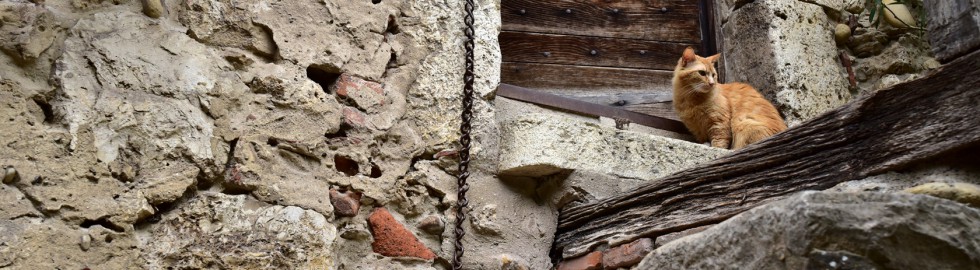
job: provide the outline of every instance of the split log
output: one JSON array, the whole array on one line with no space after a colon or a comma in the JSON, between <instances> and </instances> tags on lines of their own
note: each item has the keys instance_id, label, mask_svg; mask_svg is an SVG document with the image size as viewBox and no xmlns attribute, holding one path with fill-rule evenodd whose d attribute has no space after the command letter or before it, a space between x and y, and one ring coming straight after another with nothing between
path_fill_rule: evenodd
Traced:
<instances>
[{"instance_id":1,"label":"split log","mask_svg":"<svg viewBox=\"0 0 980 270\"><path fill-rule=\"evenodd\" d=\"M686 170L656 181L636 190L596 202L570 207L561 211L554 249L565 258L577 256L603 245L614 246L643 237L653 237L702 225L717 223L746 210L802 190L824 190L844 181L858 179L896 169L914 162L980 143L980 68L980 51L976 51L944 66L924 78L900 84L854 101L756 144L697 168Z\"/></svg>"}]
</instances>

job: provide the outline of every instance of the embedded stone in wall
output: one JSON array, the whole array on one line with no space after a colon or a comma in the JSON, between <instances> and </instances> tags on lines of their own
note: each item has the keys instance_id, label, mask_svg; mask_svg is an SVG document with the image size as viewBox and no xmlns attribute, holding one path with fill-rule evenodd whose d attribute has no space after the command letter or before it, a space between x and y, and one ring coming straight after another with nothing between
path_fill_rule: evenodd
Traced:
<instances>
[{"instance_id":1,"label":"embedded stone in wall","mask_svg":"<svg viewBox=\"0 0 980 270\"><path fill-rule=\"evenodd\" d=\"M337 232L335 226L319 213L293 206L268 205L244 195L228 195L217 193L203 192L162 217L161 221L150 227L145 237L140 238L144 258L148 268L213 268L217 266L232 268L267 269L332 269L335 265L333 245Z\"/></svg>"},{"instance_id":2,"label":"embedded stone in wall","mask_svg":"<svg viewBox=\"0 0 980 270\"><path fill-rule=\"evenodd\" d=\"M335 213L340 216L353 216L357 215L360 205L360 201L361 195L354 191L347 191L341 192L336 189L330 189L330 200L333 205Z\"/></svg>"},{"instance_id":3,"label":"embedded stone in wall","mask_svg":"<svg viewBox=\"0 0 980 270\"><path fill-rule=\"evenodd\" d=\"M5 1L0 4L0 41L0 50L18 61L25 62L32 62L38 58L42 52L48 49L54 42L57 37L56 32L60 31L55 20L55 15L45 8L43 4L38 4L21 1Z\"/></svg>"},{"instance_id":4,"label":"embedded stone in wall","mask_svg":"<svg viewBox=\"0 0 980 270\"><path fill-rule=\"evenodd\" d=\"M838 60L838 52L832 34L834 30L822 8L817 5L797 1L763 0L746 3L733 11L729 19L723 24L725 69L729 82L746 82L759 89L781 112L789 125L793 126L845 103L851 98L845 73Z\"/></svg>"},{"instance_id":5,"label":"embedded stone in wall","mask_svg":"<svg viewBox=\"0 0 980 270\"><path fill-rule=\"evenodd\" d=\"M854 72L862 89L876 91L906 81L918 78L926 71L936 68L940 65L928 52L929 45L923 37L912 34L905 34L892 41L888 41L884 33L877 30L858 30L870 33L877 33L886 39L882 42L871 42L882 48L871 55L863 54L867 58L858 58L853 61ZM854 51L856 55L862 55L860 51ZM858 41L852 38L852 42Z\"/></svg>"},{"instance_id":6,"label":"embedded stone in wall","mask_svg":"<svg viewBox=\"0 0 980 270\"><path fill-rule=\"evenodd\" d=\"M344 106L343 111L343 119L344 123L350 126L357 128L367 128L365 120L367 116L364 113L353 107L348 106Z\"/></svg>"},{"instance_id":7,"label":"embedded stone in wall","mask_svg":"<svg viewBox=\"0 0 980 270\"><path fill-rule=\"evenodd\" d=\"M443 221L439 216L433 215L429 215L421 220L417 226L418 228L427 233L435 235L439 235L445 230L445 225Z\"/></svg>"},{"instance_id":8,"label":"embedded stone in wall","mask_svg":"<svg viewBox=\"0 0 980 270\"><path fill-rule=\"evenodd\" d=\"M180 22L188 27L188 34L195 39L206 44L218 46L234 47L248 50L267 58L275 57L278 52L278 48L273 38L273 34L269 28L253 22L254 11L244 7L248 2L222 1L208 1L192 0L190 1L178 1L179 5L178 17ZM143 10L149 17L154 17L150 11L153 2L160 3L156 0L146 3Z\"/></svg>"},{"instance_id":9,"label":"embedded stone in wall","mask_svg":"<svg viewBox=\"0 0 980 270\"><path fill-rule=\"evenodd\" d=\"M881 53L884 49L888 42L888 35L885 33L875 28L867 28L863 27L855 30L854 34L850 37L847 45L856 57L869 57Z\"/></svg>"},{"instance_id":10,"label":"embedded stone in wall","mask_svg":"<svg viewBox=\"0 0 980 270\"><path fill-rule=\"evenodd\" d=\"M373 211L368 220L374 240L371 245L374 252L391 257L413 257L430 260L435 258L435 254L425 246L408 230L390 214L386 208L378 208Z\"/></svg>"},{"instance_id":11,"label":"embedded stone in wall","mask_svg":"<svg viewBox=\"0 0 980 270\"><path fill-rule=\"evenodd\" d=\"M385 92L381 84L374 82L367 81L349 74L341 74L335 83L329 91L336 94L340 97L349 99L359 108L364 110L373 111L378 110L380 106L385 105Z\"/></svg>"}]
</instances>

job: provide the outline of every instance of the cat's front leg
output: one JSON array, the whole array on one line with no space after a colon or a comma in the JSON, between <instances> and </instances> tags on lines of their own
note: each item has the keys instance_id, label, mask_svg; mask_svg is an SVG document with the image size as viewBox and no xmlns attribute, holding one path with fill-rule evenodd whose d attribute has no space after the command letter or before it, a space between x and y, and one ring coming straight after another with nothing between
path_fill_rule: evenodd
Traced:
<instances>
[{"instance_id":1,"label":"cat's front leg","mask_svg":"<svg viewBox=\"0 0 980 270\"><path fill-rule=\"evenodd\" d=\"M711 146L725 149L729 149L732 137L730 128L725 125L718 124L713 126L709 130L709 134Z\"/></svg>"}]
</instances>

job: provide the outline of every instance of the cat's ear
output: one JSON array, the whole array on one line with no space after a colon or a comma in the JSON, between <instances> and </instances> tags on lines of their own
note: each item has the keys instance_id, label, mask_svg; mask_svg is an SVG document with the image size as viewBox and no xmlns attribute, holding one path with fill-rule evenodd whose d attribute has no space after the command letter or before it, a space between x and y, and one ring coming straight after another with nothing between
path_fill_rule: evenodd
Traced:
<instances>
[{"instance_id":1,"label":"cat's ear","mask_svg":"<svg viewBox=\"0 0 980 270\"><path fill-rule=\"evenodd\" d=\"M686 66L691 63L695 61L696 57L694 50L692 47L687 47L684 51L682 56L683 66Z\"/></svg>"},{"instance_id":2,"label":"cat's ear","mask_svg":"<svg viewBox=\"0 0 980 270\"><path fill-rule=\"evenodd\" d=\"M717 62L717 60L720 56L720 54L717 54L710 56L706 58L709 62L709 63L713 63Z\"/></svg>"}]
</instances>

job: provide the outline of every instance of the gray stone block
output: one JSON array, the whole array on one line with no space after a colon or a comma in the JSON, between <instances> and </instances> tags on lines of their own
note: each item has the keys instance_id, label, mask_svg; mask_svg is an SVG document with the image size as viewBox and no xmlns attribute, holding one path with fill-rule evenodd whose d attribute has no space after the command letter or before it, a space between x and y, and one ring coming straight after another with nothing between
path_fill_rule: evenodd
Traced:
<instances>
[{"instance_id":1,"label":"gray stone block","mask_svg":"<svg viewBox=\"0 0 980 270\"><path fill-rule=\"evenodd\" d=\"M502 175L543 176L557 173L563 170L585 170L618 177L650 180L662 177L666 175L721 156L730 151L689 142L646 134L620 130L595 124L547 114L527 114L502 125L500 148L499 170Z\"/></svg>"},{"instance_id":2,"label":"gray stone block","mask_svg":"<svg viewBox=\"0 0 980 270\"><path fill-rule=\"evenodd\" d=\"M980 269L980 221L980 211L958 203L928 196L897 193L844 193L811 191L798 194L787 199L750 210L703 232L673 241L648 254L636 269Z\"/></svg>"},{"instance_id":3,"label":"gray stone block","mask_svg":"<svg viewBox=\"0 0 980 270\"><path fill-rule=\"evenodd\" d=\"M839 62L831 25L827 23L828 18L820 6L803 2L766 0L747 3L734 10L722 28L725 34L723 55L728 82L746 82L759 89L781 112L789 125L793 126L843 104L851 98L848 89L846 76Z\"/></svg>"}]
</instances>

